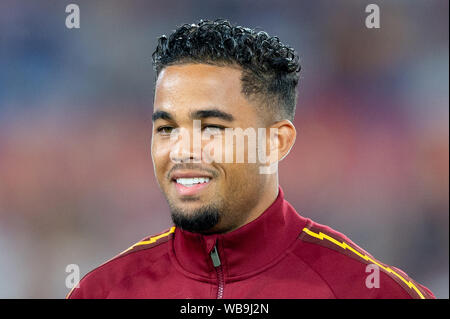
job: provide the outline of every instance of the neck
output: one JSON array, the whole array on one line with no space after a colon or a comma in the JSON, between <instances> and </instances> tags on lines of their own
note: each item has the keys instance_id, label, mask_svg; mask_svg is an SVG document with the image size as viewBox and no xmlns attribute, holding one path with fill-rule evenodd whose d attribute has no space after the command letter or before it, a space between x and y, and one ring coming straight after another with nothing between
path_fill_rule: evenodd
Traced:
<instances>
[{"instance_id":1,"label":"neck","mask_svg":"<svg viewBox=\"0 0 450 319\"><path fill-rule=\"evenodd\" d=\"M274 184L271 183L264 193L257 205L251 210L247 217L244 221L239 227L249 223L259 217L276 199L278 195L278 181Z\"/></svg>"}]
</instances>

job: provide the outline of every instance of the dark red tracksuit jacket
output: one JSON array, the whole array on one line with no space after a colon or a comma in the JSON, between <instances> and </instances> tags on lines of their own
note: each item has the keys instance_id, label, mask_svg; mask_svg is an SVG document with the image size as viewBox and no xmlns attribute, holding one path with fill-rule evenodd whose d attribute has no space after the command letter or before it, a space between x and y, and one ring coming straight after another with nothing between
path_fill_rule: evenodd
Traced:
<instances>
[{"instance_id":1,"label":"dark red tracksuit jacket","mask_svg":"<svg viewBox=\"0 0 450 319\"><path fill-rule=\"evenodd\" d=\"M67 298L269 298L434 298L432 292L407 276L403 271L382 263L359 247L342 234L299 215L285 199L280 186L278 196L274 203L258 218L236 230L225 234L202 235L185 231L174 227L155 236L148 237L89 273L80 281L80 285L69 293ZM377 268L379 276L376 280Z\"/></svg>"}]
</instances>

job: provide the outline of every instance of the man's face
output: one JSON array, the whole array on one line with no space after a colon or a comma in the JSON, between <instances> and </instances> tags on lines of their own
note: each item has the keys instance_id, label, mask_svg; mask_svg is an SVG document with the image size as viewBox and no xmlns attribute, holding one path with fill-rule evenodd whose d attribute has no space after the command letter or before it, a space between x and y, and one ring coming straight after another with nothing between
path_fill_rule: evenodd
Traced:
<instances>
[{"instance_id":1,"label":"man's face","mask_svg":"<svg viewBox=\"0 0 450 319\"><path fill-rule=\"evenodd\" d=\"M183 64L166 67L159 75L155 86L154 119L152 141L152 157L157 181L169 204L173 220L177 226L193 232L226 232L233 229L247 219L250 210L258 203L262 195L262 186L265 176L259 173L259 163L248 163L246 155L244 163L224 163L224 161L206 162L201 150L213 139L202 138L200 149L194 147L194 120L201 120L201 133L225 136L223 128L242 129L252 128L257 132L258 127L265 127L256 106L246 99L241 92L241 72L238 68L213 66L205 64ZM189 141L181 137L174 140L173 133L182 130L188 133ZM247 141L244 145L244 154L247 154ZM221 152L229 152L225 145ZM200 180L191 180L191 178L200 178Z\"/></svg>"}]
</instances>

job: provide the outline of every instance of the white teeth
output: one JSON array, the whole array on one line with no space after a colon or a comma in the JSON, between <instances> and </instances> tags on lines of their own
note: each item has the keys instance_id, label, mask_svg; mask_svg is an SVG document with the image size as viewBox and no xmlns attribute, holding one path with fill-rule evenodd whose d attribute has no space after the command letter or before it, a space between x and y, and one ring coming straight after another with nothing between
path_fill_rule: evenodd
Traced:
<instances>
[{"instance_id":1,"label":"white teeth","mask_svg":"<svg viewBox=\"0 0 450 319\"><path fill-rule=\"evenodd\" d=\"M196 184L209 182L210 179L206 177L197 177L193 178L178 178L177 177L176 182L184 186L190 187Z\"/></svg>"}]
</instances>

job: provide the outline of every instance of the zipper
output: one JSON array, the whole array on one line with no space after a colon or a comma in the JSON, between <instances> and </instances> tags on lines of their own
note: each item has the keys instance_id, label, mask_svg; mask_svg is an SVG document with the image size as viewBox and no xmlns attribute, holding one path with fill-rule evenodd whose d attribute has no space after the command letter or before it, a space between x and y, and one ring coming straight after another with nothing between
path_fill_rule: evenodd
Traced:
<instances>
[{"instance_id":1,"label":"zipper","mask_svg":"<svg viewBox=\"0 0 450 319\"><path fill-rule=\"evenodd\" d=\"M216 299L222 299L223 295L224 287L224 280L223 271L217 248L215 244L214 247L210 254L213 264L215 268L218 280L218 286Z\"/></svg>"}]
</instances>

